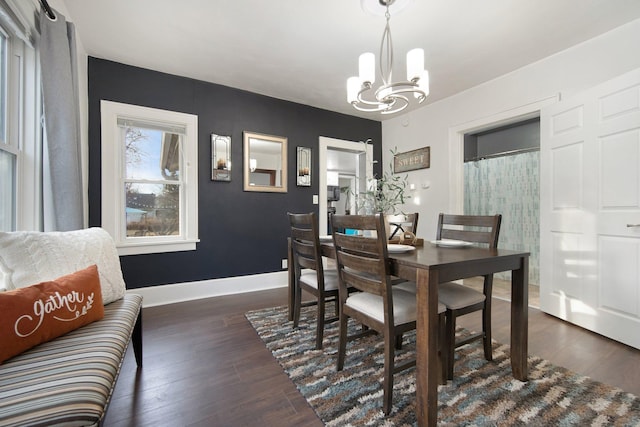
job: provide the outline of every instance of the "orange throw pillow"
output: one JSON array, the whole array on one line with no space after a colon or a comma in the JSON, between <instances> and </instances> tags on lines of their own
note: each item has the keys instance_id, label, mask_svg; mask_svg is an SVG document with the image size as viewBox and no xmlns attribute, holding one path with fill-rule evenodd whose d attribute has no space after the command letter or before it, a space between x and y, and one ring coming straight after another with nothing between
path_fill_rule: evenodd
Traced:
<instances>
[{"instance_id":1,"label":"orange throw pillow","mask_svg":"<svg viewBox=\"0 0 640 427\"><path fill-rule=\"evenodd\" d=\"M41 343L49 341L66 333L104 317L104 309L97 266L93 265L85 269L53 280L14 290L0 293L0 363Z\"/></svg>"}]
</instances>

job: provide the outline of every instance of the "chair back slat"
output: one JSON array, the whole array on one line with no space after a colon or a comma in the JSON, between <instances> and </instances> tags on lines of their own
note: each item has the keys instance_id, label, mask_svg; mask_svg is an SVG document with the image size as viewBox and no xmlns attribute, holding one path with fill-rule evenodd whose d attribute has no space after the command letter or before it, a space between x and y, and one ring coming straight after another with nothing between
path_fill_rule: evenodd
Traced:
<instances>
[{"instance_id":1,"label":"chair back slat","mask_svg":"<svg viewBox=\"0 0 640 427\"><path fill-rule=\"evenodd\" d=\"M363 256L370 254L370 256L377 257L379 249L377 237L367 237L360 235L347 235L338 233L334 236L336 245L358 252Z\"/></svg>"},{"instance_id":2,"label":"chair back slat","mask_svg":"<svg viewBox=\"0 0 640 427\"><path fill-rule=\"evenodd\" d=\"M384 267L377 258L371 258L370 256L364 257L343 251L341 254L342 260L342 266L341 273L346 286L377 295L384 295L384 284L381 278L386 273Z\"/></svg>"},{"instance_id":3,"label":"chair back slat","mask_svg":"<svg viewBox=\"0 0 640 427\"><path fill-rule=\"evenodd\" d=\"M291 237L294 239L312 242L314 240L314 236L313 231L311 228L306 229L304 228L300 228L297 226L292 226L291 229Z\"/></svg>"},{"instance_id":4,"label":"chair back slat","mask_svg":"<svg viewBox=\"0 0 640 427\"><path fill-rule=\"evenodd\" d=\"M297 257L297 262L300 269L308 269L317 270L318 268L318 263L312 258L306 258L300 255L299 251Z\"/></svg>"},{"instance_id":5,"label":"chair back slat","mask_svg":"<svg viewBox=\"0 0 640 427\"><path fill-rule=\"evenodd\" d=\"M317 254L315 246L312 242L299 239L292 239L292 248L294 253L294 257L299 263L301 268L306 268L317 269Z\"/></svg>"},{"instance_id":6,"label":"chair back slat","mask_svg":"<svg viewBox=\"0 0 640 427\"><path fill-rule=\"evenodd\" d=\"M486 244L490 248L496 248L498 243L498 239L501 221L501 215L454 215L441 213L439 216L436 238L437 240L446 239L461 240L475 243Z\"/></svg>"}]
</instances>

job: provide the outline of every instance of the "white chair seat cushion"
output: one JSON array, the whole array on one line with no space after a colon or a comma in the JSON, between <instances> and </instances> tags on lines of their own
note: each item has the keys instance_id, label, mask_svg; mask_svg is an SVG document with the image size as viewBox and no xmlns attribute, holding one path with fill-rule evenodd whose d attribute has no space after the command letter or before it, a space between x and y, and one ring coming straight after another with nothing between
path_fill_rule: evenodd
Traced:
<instances>
[{"instance_id":1,"label":"white chair seat cushion","mask_svg":"<svg viewBox=\"0 0 640 427\"><path fill-rule=\"evenodd\" d=\"M411 281L405 281L393 286L393 288L405 291L414 295L417 293L416 283ZM438 312L439 314L443 313L447 310L446 309L445 305L440 302L439 301L438 308Z\"/></svg>"},{"instance_id":2,"label":"white chair seat cushion","mask_svg":"<svg viewBox=\"0 0 640 427\"><path fill-rule=\"evenodd\" d=\"M416 294L417 293L416 284L415 282L409 281L404 281L397 284L394 284L393 287L395 289L400 289L410 293Z\"/></svg>"},{"instance_id":3,"label":"white chair seat cushion","mask_svg":"<svg viewBox=\"0 0 640 427\"><path fill-rule=\"evenodd\" d=\"M324 270L324 287L325 291L337 290L339 286L338 281L338 275L336 270ZM313 270L308 270L302 272L300 276L300 281L308 286L318 289L317 271Z\"/></svg>"},{"instance_id":4,"label":"white chair seat cushion","mask_svg":"<svg viewBox=\"0 0 640 427\"><path fill-rule=\"evenodd\" d=\"M482 302L485 300L485 295L481 292L475 290L466 286L450 282L439 285L438 292L439 301L447 307L448 309L455 310Z\"/></svg>"},{"instance_id":5,"label":"white chair seat cushion","mask_svg":"<svg viewBox=\"0 0 640 427\"><path fill-rule=\"evenodd\" d=\"M351 308L367 315L375 319L380 322L384 322L384 310L382 297L372 294L364 292L354 292L348 297L345 304ZM393 300L394 324L397 325L416 321L416 299L415 295L399 289L393 289Z\"/></svg>"}]
</instances>

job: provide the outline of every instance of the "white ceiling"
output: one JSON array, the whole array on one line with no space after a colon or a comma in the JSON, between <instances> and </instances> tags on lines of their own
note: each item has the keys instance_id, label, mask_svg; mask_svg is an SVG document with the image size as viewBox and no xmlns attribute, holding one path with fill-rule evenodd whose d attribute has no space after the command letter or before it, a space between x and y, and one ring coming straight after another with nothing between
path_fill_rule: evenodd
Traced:
<instances>
[{"instance_id":1,"label":"white ceiling","mask_svg":"<svg viewBox=\"0 0 640 427\"><path fill-rule=\"evenodd\" d=\"M358 0L276 0L63 0L87 53L91 56L211 82L329 110L379 120L386 118L377 114L356 112L346 101L346 78L357 74L357 57L366 50L378 54L385 18L364 12ZM433 102L487 81L582 42L640 17L640 0L415 0L390 20L394 46L396 81L405 75L404 55L413 47L422 47L425 51L426 68L430 71L431 93L426 103Z\"/></svg>"}]
</instances>

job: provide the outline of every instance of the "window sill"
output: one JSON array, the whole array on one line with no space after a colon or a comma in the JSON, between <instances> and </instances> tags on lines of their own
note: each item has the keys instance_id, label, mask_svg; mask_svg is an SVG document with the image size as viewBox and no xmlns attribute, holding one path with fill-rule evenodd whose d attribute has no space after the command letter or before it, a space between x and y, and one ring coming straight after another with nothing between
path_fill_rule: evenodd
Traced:
<instances>
[{"instance_id":1,"label":"window sill","mask_svg":"<svg viewBox=\"0 0 640 427\"><path fill-rule=\"evenodd\" d=\"M135 243L121 244L117 246L118 255L122 256L144 254L161 253L185 251L191 251L196 250L196 245L199 241L199 239L194 240L186 240L178 242L147 242Z\"/></svg>"}]
</instances>

